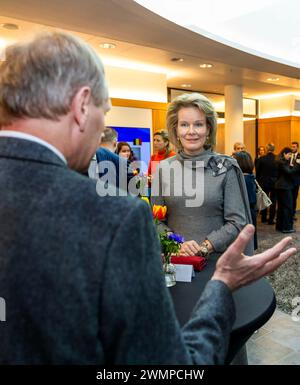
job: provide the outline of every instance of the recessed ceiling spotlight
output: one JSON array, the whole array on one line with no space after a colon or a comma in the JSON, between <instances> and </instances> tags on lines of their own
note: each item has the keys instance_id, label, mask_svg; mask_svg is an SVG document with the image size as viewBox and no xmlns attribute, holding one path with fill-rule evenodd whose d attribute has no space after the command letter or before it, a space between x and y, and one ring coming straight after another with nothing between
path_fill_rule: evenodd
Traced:
<instances>
[{"instance_id":1,"label":"recessed ceiling spotlight","mask_svg":"<svg viewBox=\"0 0 300 385\"><path fill-rule=\"evenodd\" d=\"M211 68L214 66L212 64L208 63L202 63L204 64L200 64L199 67L202 68Z\"/></svg>"},{"instance_id":2,"label":"recessed ceiling spotlight","mask_svg":"<svg viewBox=\"0 0 300 385\"><path fill-rule=\"evenodd\" d=\"M181 87L186 88L190 88L191 86L191 84L181 84Z\"/></svg>"},{"instance_id":3,"label":"recessed ceiling spotlight","mask_svg":"<svg viewBox=\"0 0 300 385\"><path fill-rule=\"evenodd\" d=\"M18 30L19 28L20 27L16 24L12 23L3 23L2 22L1 27L6 29L9 30Z\"/></svg>"},{"instance_id":4,"label":"recessed ceiling spotlight","mask_svg":"<svg viewBox=\"0 0 300 385\"><path fill-rule=\"evenodd\" d=\"M182 58L178 57L175 57L171 58L171 61L176 62L182 62L185 60Z\"/></svg>"},{"instance_id":5,"label":"recessed ceiling spotlight","mask_svg":"<svg viewBox=\"0 0 300 385\"><path fill-rule=\"evenodd\" d=\"M110 43L104 43L100 44L100 47L106 49L111 49L116 48L116 44Z\"/></svg>"},{"instance_id":6,"label":"recessed ceiling spotlight","mask_svg":"<svg viewBox=\"0 0 300 385\"><path fill-rule=\"evenodd\" d=\"M277 77L269 77L271 78L267 78L267 81L278 81L281 79Z\"/></svg>"}]
</instances>

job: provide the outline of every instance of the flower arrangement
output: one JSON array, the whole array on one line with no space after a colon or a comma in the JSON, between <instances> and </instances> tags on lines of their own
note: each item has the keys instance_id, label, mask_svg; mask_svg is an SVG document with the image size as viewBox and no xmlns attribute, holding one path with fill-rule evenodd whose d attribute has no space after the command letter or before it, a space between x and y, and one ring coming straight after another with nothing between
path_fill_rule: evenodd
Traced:
<instances>
[{"instance_id":1,"label":"flower arrangement","mask_svg":"<svg viewBox=\"0 0 300 385\"><path fill-rule=\"evenodd\" d=\"M171 258L172 255L178 255L181 245L184 241L183 237L177 234L173 233L169 233L166 231L159 235L162 253L163 253L165 259L165 263L169 265Z\"/></svg>"},{"instance_id":2,"label":"flower arrangement","mask_svg":"<svg viewBox=\"0 0 300 385\"><path fill-rule=\"evenodd\" d=\"M161 247L162 254L164 255L165 261L166 264L170 264L171 255L178 255L180 249L180 245L184 242L184 238L178 234L168 232L166 229L165 231L160 233L159 236ZM163 221L166 219L167 207L159 205L154 205L152 210L154 218L157 224L159 221Z\"/></svg>"}]
</instances>

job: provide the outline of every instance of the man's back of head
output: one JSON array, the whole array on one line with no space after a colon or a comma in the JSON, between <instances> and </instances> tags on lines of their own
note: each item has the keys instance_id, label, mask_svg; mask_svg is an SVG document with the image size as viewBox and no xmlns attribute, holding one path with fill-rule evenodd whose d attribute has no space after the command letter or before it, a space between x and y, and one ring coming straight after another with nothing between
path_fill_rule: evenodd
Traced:
<instances>
[{"instance_id":1,"label":"man's back of head","mask_svg":"<svg viewBox=\"0 0 300 385\"><path fill-rule=\"evenodd\" d=\"M100 140L100 147L104 147L113 152L115 152L117 145L118 139L118 135L117 131L110 127L106 127L104 130Z\"/></svg>"},{"instance_id":2,"label":"man's back of head","mask_svg":"<svg viewBox=\"0 0 300 385\"><path fill-rule=\"evenodd\" d=\"M6 61L1 64L0 79L0 123L1 129L22 132L36 136L53 145L61 151L67 160L70 167L78 169L83 169L88 167L89 162L96 150L100 134L104 127L104 114L109 109L108 92L102 62L95 52L85 43L74 36L59 32L41 34L33 40L10 46L6 49Z\"/></svg>"},{"instance_id":3,"label":"man's back of head","mask_svg":"<svg viewBox=\"0 0 300 385\"><path fill-rule=\"evenodd\" d=\"M274 143L268 143L266 146L268 154L269 153L273 153L275 151L275 147Z\"/></svg>"}]
</instances>

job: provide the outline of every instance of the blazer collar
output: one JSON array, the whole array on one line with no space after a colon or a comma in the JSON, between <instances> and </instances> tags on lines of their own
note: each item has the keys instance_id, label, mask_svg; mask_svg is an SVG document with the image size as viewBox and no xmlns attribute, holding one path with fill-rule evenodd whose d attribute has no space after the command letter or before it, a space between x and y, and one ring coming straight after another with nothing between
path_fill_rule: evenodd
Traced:
<instances>
[{"instance_id":1,"label":"blazer collar","mask_svg":"<svg viewBox=\"0 0 300 385\"><path fill-rule=\"evenodd\" d=\"M0 158L8 158L38 162L43 163L53 164L58 166L67 167L63 160L52 151L48 148L36 142L25 140L20 138L6 137L0 137Z\"/></svg>"}]
</instances>

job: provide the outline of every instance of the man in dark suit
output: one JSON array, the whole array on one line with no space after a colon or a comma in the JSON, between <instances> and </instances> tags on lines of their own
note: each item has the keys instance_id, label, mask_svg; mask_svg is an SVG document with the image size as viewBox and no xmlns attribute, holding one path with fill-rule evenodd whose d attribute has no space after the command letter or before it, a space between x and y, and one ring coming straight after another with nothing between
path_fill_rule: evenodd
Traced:
<instances>
[{"instance_id":1,"label":"man in dark suit","mask_svg":"<svg viewBox=\"0 0 300 385\"><path fill-rule=\"evenodd\" d=\"M269 209L269 215L267 220L267 215L268 209L262 210L261 213L261 219L263 223L267 223L273 226L276 212L276 196L275 183L277 179L278 172L277 168L275 154L274 156L275 147L273 143L268 143L266 147L268 153L264 156L260 157L256 163L256 178L258 182L267 195L271 198L272 204Z\"/></svg>"},{"instance_id":2,"label":"man in dark suit","mask_svg":"<svg viewBox=\"0 0 300 385\"><path fill-rule=\"evenodd\" d=\"M103 133L101 138L100 145L96 152L96 158L98 166L99 178L103 179L108 183L124 191L128 191L129 184L130 180L134 177L133 171L130 166L130 162L116 154L115 151L117 146L118 138L118 133L114 129L110 127L106 127Z\"/></svg>"},{"instance_id":3,"label":"man in dark suit","mask_svg":"<svg viewBox=\"0 0 300 385\"><path fill-rule=\"evenodd\" d=\"M291 144L292 155L290 161L290 166L297 168L299 171L293 174L293 182L294 186L292 191L293 201L293 220L297 220L296 216L297 201L300 182L300 156L299 151L298 153L299 147L299 143L295 141L294 140Z\"/></svg>"},{"instance_id":4,"label":"man in dark suit","mask_svg":"<svg viewBox=\"0 0 300 385\"><path fill-rule=\"evenodd\" d=\"M84 43L69 35L55 32L7 49L5 62L1 64L0 79L0 221L0 295L6 302L6 322L0 322L0 364L15 364L220 364L224 362L235 311L231 292L273 270L294 253L295 249L283 250L292 239L287 238L270 251L250 258L241 254L255 231L251 225L245 228L234 243L219 260L214 274L196 306L189 322L181 330L175 315L173 305L164 282L159 244L149 207L140 199L128 197L99 197L96 192L96 181L71 170L86 171L104 127L104 116L110 107L102 63L97 55Z\"/></svg>"}]
</instances>

